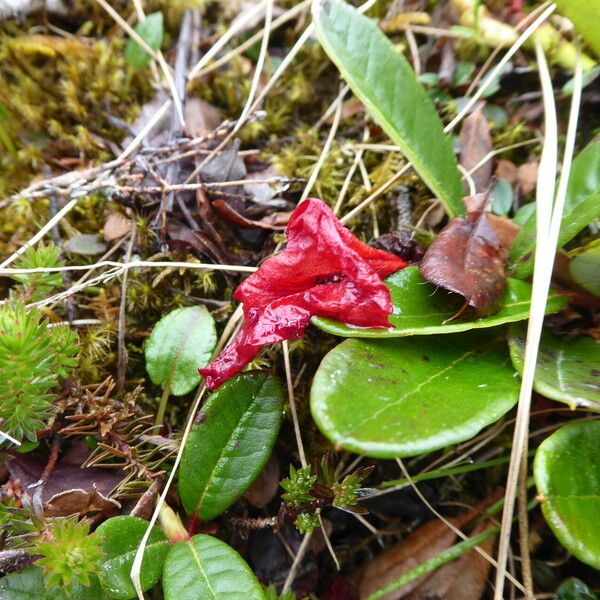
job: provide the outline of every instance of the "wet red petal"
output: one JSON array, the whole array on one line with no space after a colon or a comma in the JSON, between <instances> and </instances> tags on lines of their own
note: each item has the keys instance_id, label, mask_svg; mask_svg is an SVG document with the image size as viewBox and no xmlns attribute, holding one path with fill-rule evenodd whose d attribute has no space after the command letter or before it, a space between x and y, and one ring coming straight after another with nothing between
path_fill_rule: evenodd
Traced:
<instances>
[{"instance_id":1,"label":"wet red petal","mask_svg":"<svg viewBox=\"0 0 600 600\"><path fill-rule=\"evenodd\" d=\"M312 316L329 317L350 324L367 327L389 327L388 318L392 311L391 295L381 279L407 265L403 260L384 251L371 248L363 243L343 227L326 204L317 199L308 199L297 207L290 220L287 230L288 244L283 252L266 260L257 271L245 280L235 292L234 299L244 303L245 323L239 335L214 362L200 371L209 389L214 389L239 371L256 356L263 345L301 337Z\"/></svg>"}]
</instances>

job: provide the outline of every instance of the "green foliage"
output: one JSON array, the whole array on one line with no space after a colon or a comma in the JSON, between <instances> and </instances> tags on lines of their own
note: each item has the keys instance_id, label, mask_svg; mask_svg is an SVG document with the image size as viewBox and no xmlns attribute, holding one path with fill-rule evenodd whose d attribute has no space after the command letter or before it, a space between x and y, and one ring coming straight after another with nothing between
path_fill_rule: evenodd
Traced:
<instances>
[{"instance_id":1,"label":"green foliage","mask_svg":"<svg viewBox=\"0 0 600 600\"><path fill-rule=\"evenodd\" d=\"M412 163L415 169L438 198L450 216L456 216L464 213L462 185L450 138L444 133L441 121L430 98L422 85L418 82L408 61L394 47L373 21L342 0L314 0L313 5L313 16L319 40L353 91L362 101L368 110L394 142L399 145L403 153Z\"/></svg>"},{"instance_id":2,"label":"green foliage","mask_svg":"<svg viewBox=\"0 0 600 600\"><path fill-rule=\"evenodd\" d=\"M42 569L36 566L32 566L0 578L0 599L5 600L110 600L109 596L104 593L96 577L92 577L91 586L84 586L75 581L71 588L50 588L45 584Z\"/></svg>"},{"instance_id":3,"label":"green foliage","mask_svg":"<svg viewBox=\"0 0 600 600\"><path fill-rule=\"evenodd\" d=\"M535 391L547 398L568 404L572 410L578 407L600 412L600 373L597 368L600 363L600 343L590 337L569 337L562 339L547 331L543 331L538 355L533 387ZM524 364L525 342L525 327L512 326L510 330L509 345L513 366L522 375Z\"/></svg>"},{"instance_id":4,"label":"green foliage","mask_svg":"<svg viewBox=\"0 0 600 600\"><path fill-rule=\"evenodd\" d=\"M296 469L290 464L290 477L281 481L280 485L286 491L281 497L292 506L297 507L310 502L316 499L310 493L310 489L317 479L316 475L311 474L311 465L298 469Z\"/></svg>"},{"instance_id":5,"label":"green foliage","mask_svg":"<svg viewBox=\"0 0 600 600\"><path fill-rule=\"evenodd\" d=\"M274 585L270 585L265 592L265 596L266 596L265 600L296 600L296 596L293 592L289 591L281 595L278 594L276 589Z\"/></svg>"},{"instance_id":6,"label":"green foliage","mask_svg":"<svg viewBox=\"0 0 600 600\"><path fill-rule=\"evenodd\" d=\"M19 440L25 437L31 440L36 440L36 430L43 428L51 410L51 390L57 385L59 378L67 378L70 369L77 365L76 357L78 352L76 334L64 326L50 327L36 308L27 310L23 302L19 300L4 304L0 309L0 417L3 422L2 429Z\"/></svg>"},{"instance_id":7,"label":"green foliage","mask_svg":"<svg viewBox=\"0 0 600 600\"><path fill-rule=\"evenodd\" d=\"M587 226L600 216L600 142L591 142L573 160L568 184L566 192L565 203L558 243L558 247L561 248ZM535 208L532 209L520 223L522 230L515 240L509 254L512 276L522 279L528 277L533 271L533 258L535 245L536 225Z\"/></svg>"},{"instance_id":8,"label":"green foliage","mask_svg":"<svg viewBox=\"0 0 600 600\"><path fill-rule=\"evenodd\" d=\"M178 396L190 392L197 386L201 379L198 369L204 367L210 362L217 340L214 319L204 305L192 307L180 308L164 316L155 326L145 346L146 368L153 382L161 385L172 394Z\"/></svg>"},{"instance_id":9,"label":"green foliage","mask_svg":"<svg viewBox=\"0 0 600 600\"><path fill-rule=\"evenodd\" d=\"M556 4L558 5L560 11L573 22L578 33L580 33L596 55L600 57L600 33L597 26L598 11L598 5L592 0L557 0Z\"/></svg>"},{"instance_id":10,"label":"green foliage","mask_svg":"<svg viewBox=\"0 0 600 600\"><path fill-rule=\"evenodd\" d=\"M163 588L165 600L196 600L200 599L221 600L265 600L265 595L262 587L249 567L238 553L225 543L209 535L199 534L184 542L179 542L171 547L165 561L163 575Z\"/></svg>"},{"instance_id":11,"label":"green foliage","mask_svg":"<svg viewBox=\"0 0 600 600\"><path fill-rule=\"evenodd\" d=\"M223 384L205 403L200 414L200 422L194 425L183 452L179 477L179 491L183 506L189 514L196 514L203 520L213 519L225 511L249 488L266 464L272 452L280 427L283 410L283 392L277 378L261 373L244 373Z\"/></svg>"},{"instance_id":12,"label":"green foliage","mask_svg":"<svg viewBox=\"0 0 600 600\"><path fill-rule=\"evenodd\" d=\"M130 577L131 570L136 552L148 526L148 521L132 516L118 516L109 519L100 525L96 531L102 542L102 549L106 557L102 564L100 575L100 581L105 591L118 600L128 600L137 596ZM140 579L143 591L150 589L160 578L165 557L170 546L163 532L157 527L153 527L146 546L141 567Z\"/></svg>"},{"instance_id":13,"label":"green foliage","mask_svg":"<svg viewBox=\"0 0 600 600\"><path fill-rule=\"evenodd\" d=\"M538 447L535 458L533 471L543 514L549 526L560 542L578 559L596 569L600 569L600 464L598 457L600 450L600 420L587 420L569 424L557 430Z\"/></svg>"},{"instance_id":14,"label":"green foliage","mask_svg":"<svg viewBox=\"0 0 600 600\"><path fill-rule=\"evenodd\" d=\"M341 482L335 482L332 487L334 495L333 505L337 507L354 506L357 502L357 495L361 482L364 477L359 474L354 473L345 477Z\"/></svg>"},{"instance_id":15,"label":"green foliage","mask_svg":"<svg viewBox=\"0 0 600 600\"><path fill-rule=\"evenodd\" d=\"M568 254L571 259L569 264L569 268L571 275L576 282L592 294L600 297L600 239L596 239L585 246L572 251Z\"/></svg>"},{"instance_id":16,"label":"green foliage","mask_svg":"<svg viewBox=\"0 0 600 600\"><path fill-rule=\"evenodd\" d=\"M419 272L419 268L410 266L403 269L389 277L385 282L390 291L394 309L388 320L393 327L385 329L365 328L348 325L329 319L317 317L312 319L312 323L326 332L345 337L386 338L403 337L413 335L424 335L456 333L473 329L482 329L527 319L529 315L531 288L529 283L509 278L506 291L501 299L498 312L487 317L473 318L468 311L462 319L453 318L461 309L464 300L457 295L446 293L423 279ZM545 310L548 314L557 312L567 304L564 298L551 293Z\"/></svg>"},{"instance_id":17,"label":"green foliage","mask_svg":"<svg viewBox=\"0 0 600 600\"><path fill-rule=\"evenodd\" d=\"M12 279L16 280L20 284L20 288L17 292L20 296L25 297L30 302L35 302L45 297L51 291L62 286L63 280L60 273L32 273L30 274L19 274L11 275ZM60 257L60 249L51 242L48 245L40 244L36 247L29 247L15 262L14 267L18 269L49 268L53 268L61 266L64 264Z\"/></svg>"},{"instance_id":18,"label":"green foliage","mask_svg":"<svg viewBox=\"0 0 600 600\"><path fill-rule=\"evenodd\" d=\"M417 455L469 439L505 414L517 402L519 385L508 357L503 334L494 329L447 336L417 336L410 338L380 340L352 339L344 341L325 356L314 378L311 390L311 412L322 433L335 444L347 450L378 458L388 458Z\"/></svg>"},{"instance_id":19,"label":"green foliage","mask_svg":"<svg viewBox=\"0 0 600 600\"><path fill-rule=\"evenodd\" d=\"M312 533L315 529L319 527L319 518L317 513L302 512L295 518L294 524L301 535Z\"/></svg>"},{"instance_id":20,"label":"green foliage","mask_svg":"<svg viewBox=\"0 0 600 600\"><path fill-rule=\"evenodd\" d=\"M146 42L151 49L155 51L160 49L163 38L163 16L161 12L155 12L146 16L146 18L138 23L135 28L136 33ZM151 57L146 51L131 38L127 42L124 53L124 59L131 67L137 70L141 69L149 64Z\"/></svg>"},{"instance_id":21,"label":"green foliage","mask_svg":"<svg viewBox=\"0 0 600 600\"><path fill-rule=\"evenodd\" d=\"M34 543L34 553L43 555L36 564L43 568L45 581L48 587L72 589L77 585L90 586L93 578L99 572L102 553L98 536L89 532L89 526L85 520L79 521L75 518L55 519L48 523L42 534Z\"/></svg>"}]
</instances>

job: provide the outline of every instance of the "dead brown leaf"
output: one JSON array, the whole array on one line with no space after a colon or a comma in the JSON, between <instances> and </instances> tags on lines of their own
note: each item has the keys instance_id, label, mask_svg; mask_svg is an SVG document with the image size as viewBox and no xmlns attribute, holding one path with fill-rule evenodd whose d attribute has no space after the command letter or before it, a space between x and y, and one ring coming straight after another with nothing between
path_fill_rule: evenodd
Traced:
<instances>
[{"instance_id":1,"label":"dead brown leaf","mask_svg":"<svg viewBox=\"0 0 600 600\"><path fill-rule=\"evenodd\" d=\"M479 600L485 590L486 583L490 568L490 563L474 549L459 558L439 568L415 590L407 596L407 600ZM482 522L471 532L470 536L475 536L483 532L490 527L489 523ZM490 554L493 548L494 538L490 538L478 546Z\"/></svg>"},{"instance_id":2,"label":"dead brown leaf","mask_svg":"<svg viewBox=\"0 0 600 600\"><path fill-rule=\"evenodd\" d=\"M280 471L279 462L273 454L259 476L250 488L244 495L250 504L257 508L264 508L271 502L277 493L279 487Z\"/></svg>"},{"instance_id":3,"label":"dead brown leaf","mask_svg":"<svg viewBox=\"0 0 600 600\"><path fill-rule=\"evenodd\" d=\"M467 217L454 219L443 229L427 251L420 265L421 275L430 283L465 297L467 304L474 307L481 314L490 314L506 288L505 264L510 247L520 228L509 219L496 216L484 210L489 200L489 192L475 196L464 198L467 209Z\"/></svg>"},{"instance_id":4,"label":"dead brown leaf","mask_svg":"<svg viewBox=\"0 0 600 600\"><path fill-rule=\"evenodd\" d=\"M376 557L363 570L358 587L361 600L365 598L419 565L447 549L455 543L457 536L443 521L435 519L417 528L410 535ZM399 600L404 597L413 600L476 600L482 595L461 594L463 572L472 567L467 567L459 559L432 573L427 574L402 587L384 596L382 600ZM466 555L474 563L472 572L465 575L464 588L477 593L480 585L484 587L489 567L474 559L474 551ZM502 494L499 489L473 508L462 514L447 520L459 529L470 523ZM474 528L473 536L487 529L483 522ZM492 539L488 545L482 544L485 551L491 549ZM454 565L453 569L447 568Z\"/></svg>"},{"instance_id":5,"label":"dead brown leaf","mask_svg":"<svg viewBox=\"0 0 600 600\"><path fill-rule=\"evenodd\" d=\"M241 228L248 228L283 231L287 225L292 212L276 212L266 216L259 220L252 220L245 217L238 212L224 200L215 200L212 205L220 214Z\"/></svg>"},{"instance_id":6,"label":"dead brown leaf","mask_svg":"<svg viewBox=\"0 0 600 600\"><path fill-rule=\"evenodd\" d=\"M495 175L499 178L506 180L513 187L517 179L517 168L513 162L505 159L500 159L497 163L495 171Z\"/></svg>"},{"instance_id":7,"label":"dead brown leaf","mask_svg":"<svg viewBox=\"0 0 600 600\"><path fill-rule=\"evenodd\" d=\"M104 234L104 238L107 243L118 239L128 234L131 230L131 222L125 215L115 212L110 214L109 214L105 222L103 230Z\"/></svg>"},{"instance_id":8,"label":"dead brown leaf","mask_svg":"<svg viewBox=\"0 0 600 600\"><path fill-rule=\"evenodd\" d=\"M368 564L363 573L359 586L359 595L361 599L365 598L398 578L405 573L450 547L455 541L457 535L441 521L435 520L429 522L415 530L409 537L396 544L378 556ZM427 577L426 575L384 596L382 600L398 600L405 597L412 591L419 587Z\"/></svg>"},{"instance_id":9,"label":"dead brown leaf","mask_svg":"<svg viewBox=\"0 0 600 600\"><path fill-rule=\"evenodd\" d=\"M517 170L517 181L519 184L522 195L529 195L537 186L538 168L538 162L534 160L531 160L519 166Z\"/></svg>"},{"instance_id":10,"label":"dead brown leaf","mask_svg":"<svg viewBox=\"0 0 600 600\"><path fill-rule=\"evenodd\" d=\"M467 116L464 121L460 133L460 161L465 170L468 172L480 162L492 149L492 142L488 123L482 111L482 107L480 107ZM487 188L490 182L492 173L492 163L489 159L469 175L473 180L477 192L481 192Z\"/></svg>"},{"instance_id":11,"label":"dead brown leaf","mask_svg":"<svg viewBox=\"0 0 600 600\"><path fill-rule=\"evenodd\" d=\"M120 503L113 499L108 498L99 492L94 484L92 484L92 489L87 491L82 489L71 489L55 495L44 505L44 516L61 517L77 514L84 515L91 512L113 513L121 507Z\"/></svg>"},{"instance_id":12,"label":"dead brown leaf","mask_svg":"<svg viewBox=\"0 0 600 600\"><path fill-rule=\"evenodd\" d=\"M107 497L126 475L121 469L110 470L91 467L86 469L81 466L91 454L85 442L75 441L69 451L57 462L56 466L50 473L42 489L41 500L52 516L78 513L83 514L89 511L104 510L113 510L119 507L119 503ZM32 498L36 492L38 483L48 463L48 457L43 452L34 452L20 455L6 463L12 480L17 481L25 494Z\"/></svg>"},{"instance_id":13,"label":"dead brown leaf","mask_svg":"<svg viewBox=\"0 0 600 600\"><path fill-rule=\"evenodd\" d=\"M222 116L220 110L216 107L202 99L195 97L187 99L184 111L185 119L185 134L192 138L202 137L217 128L222 123Z\"/></svg>"}]
</instances>

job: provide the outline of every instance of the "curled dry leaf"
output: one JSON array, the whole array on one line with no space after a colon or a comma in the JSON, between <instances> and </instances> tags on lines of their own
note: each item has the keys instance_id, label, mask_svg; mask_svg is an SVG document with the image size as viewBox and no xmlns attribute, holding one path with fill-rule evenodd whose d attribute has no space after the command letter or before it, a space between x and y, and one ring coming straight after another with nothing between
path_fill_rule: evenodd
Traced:
<instances>
[{"instance_id":1,"label":"curled dry leaf","mask_svg":"<svg viewBox=\"0 0 600 600\"><path fill-rule=\"evenodd\" d=\"M428 282L464 296L468 305L473 306L481 314L491 314L506 287L506 278L505 265L510 247L520 229L509 219L497 216L485 211L489 198L489 192L465 198L467 209L467 218L455 218L443 229L427 251L420 265L420 273Z\"/></svg>"},{"instance_id":2,"label":"curled dry leaf","mask_svg":"<svg viewBox=\"0 0 600 600\"><path fill-rule=\"evenodd\" d=\"M504 179L513 187L517 180L517 168L515 164L508 160L502 159L497 162L495 171L495 175L500 179Z\"/></svg>"},{"instance_id":3,"label":"curled dry leaf","mask_svg":"<svg viewBox=\"0 0 600 600\"><path fill-rule=\"evenodd\" d=\"M460 162L464 169L469 172L487 155L492 151L492 142L488 123L482 111L481 106L464 119L460 134ZM488 160L470 174L475 186L476 192L481 192L487 188L490 182L492 173L492 161Z\"/></svg>"},{"instance_id":4,"label":"curled dry leaf","mask_svg":"<svg viewBox=\"0 0 600 600\"><path fill-rule=\"evenodd\" d=\"M215 200L213 203L214 208L223 216L241 228L245 228L260 229L282 231L284 230L291 215L291 212L276 212L266 216L259 220L252 220L245 217L238 212L224 200Z\"/></svg>"},{"instance_id":5,"label":"curled dry leaf","mask_svg":"<svg viewBox=\"0 0 600 600\"><path fill-rule=\"evenodd\" d=\"M72 510L72 514L78 512L85 513L88 506L97 507L89 510L111 510L120 506L117 502L108 498L109 493L124 479L125 473L119 469L112 470L90 467L85 469L81 465L89 458L90 452L85 442L74 442L69 450L50 473L42 489L41 499L52 515L60 514L65 515L67 510ZM34 495L38 483L47 465L47 457L40 452L34 452L20 455L6 463L12 480L18 481L21 488L30 498Z\"/></svg>"},{"instance_id":6,"label":"curled dry leaf","mask_svg":"<svg viewBox=\"0 0 600 600\"><path fill-rule=\"evenodd\" d=\"M91 490L73 489L54 495L44 506L44 516L61 517L77 514L84 515L92 512L111 513L122 507L118 501L111 499L100 493L94 483Z\"/></svg>"}]
</instances>

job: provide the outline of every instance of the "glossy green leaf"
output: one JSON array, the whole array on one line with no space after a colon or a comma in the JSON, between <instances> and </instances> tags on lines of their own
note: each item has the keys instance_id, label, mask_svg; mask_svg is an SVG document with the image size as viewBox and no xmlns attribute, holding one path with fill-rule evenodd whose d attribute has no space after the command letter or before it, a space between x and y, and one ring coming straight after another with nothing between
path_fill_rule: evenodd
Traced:
<instances>
[{"instance_id":1,"label":"glossy green leaf","mask_svg":"<svg viewBox=\"0 0 600 600\"><path fill-rule=\"evenodd\" d=\"M144 20L139 22L134 29L150 48L156 51L160 49L163 38L163 16L161 12L155 12L146 16ZM136 43L133 39L129 38L125 47L124 56L125 60L133 69L138 70L143 68L149 64L151 57L141 46Z\"/></svg>"},{"instance_id":2,"label":"glossy green leaf","mask_svg":"<svg viewBox=\"0 0 600 600\"><path fill-rule=\"evenodd\" d=\"M442 203L450 216L456 216L464 213L463 190L450 137L446 135L432 101L424 88L417 80L409 63L371 19L361 14L353 7L342 0L313 0L313 15L319 41L353 91L358 96L375 119L411 162L417 172Z\"/></svg>"},{"instance_id":3,"label":"glossy green leaf","mask_svg":"<svg viewBox=\"0 0 600 600\"><path fill-rule=\"evenodd\" d=\"M326 318L313 318L312 323L326 332L343 337L383 338L452 333L491 327L499 325L528 319L531 291L531 285L519 280L509 279L506 291L501 302L498 312L490 316L470 320L465 316L445 324L443 323L453 317L464 303L464 299L457 295L449 294L427 282L421 277L418 267L407 267L389 277L385 282L390 290L395 312L388 318L393 327L388 329L376 329L364 328L343 324ZM556 312L566 305L566 301L559 296L551 295L547 307L547 313Z\"/></svg>"},{"instance_id":4,"label":"glossy green leaf","mask_svg":"<svg viewBox=\"0 0 600 600\"><path fill-rule=\"evenodd\" d=\"M588 586L578 579L574 578L570 578L561 584L557 590L553 600L598 600L596 595Z\"/></svg>"},{"instance_id":5,"label":"glossy green leaf","mask_svg":"<svg viewBox=\"0 0 600 600\"><path fill-rule=\"evenodd\" d=\"M262 587L249 567L237 552L223 542L211 536L200 534L185 542L180 542L171 547L164 564L163 587L165 600L265 600L265 595Z\"/></svg>"},{"instance_id":6,"label":"glossy green leaf","mask_svg":"<svg viewBox=\"0 0 600 600\"><path fill-rule=\"evenodd\" d=\"M211 360L217 339L214 320L204 305L177 309L164 316L155 326L145 346L146 367L152 381L165 387L169 386L172 394L177 396L188 393L197 386L201 378L198 369L207 365Z\"/></svg>"},{"instance_id":7,"label":"glossy green leaf","mask_svg":"<svg viewBox=\"0 0 600 600\"><path fill-rule=\"evenodd\" d=\"M244 373L222 385L208 400L202 408L200 423L193 426L183 453L179 474L179 491L182 502L188 514L198 514L203 521L213 519L229 508L251 485L269 459L279 431L283 408L283 392L277 378L261 373Z\"/></svg>"},{"instance_id":8,"label":"glossy green leaf","mask_svg":"<svg viewBox=\"0 0 600 600\"><path fill-rule=\"evenodd\" d=\"M539 496L543 497L541 506L546 521L558 539L575 557L597 569L600 569L600 462L598 458L600 454L600 420L587 420L564 426L549 437L538 448L534 462L534 476Z\"/></svg>"},{"instance_id":9,"label":"glossy green leaf","mask_svg":"<svg viewBox=\"0 0 600 600\"><path fill-rule=\"evenodd\" d=\"M126 600L138 597L136 593L130 578L130 574L136 552L149 524L146 520L131 516L118 516L109 519L100 525L96 531L102 538L103 542L102 548L105 555L100 576L102 586L110 596L119 600ZM154 526L149 537L142 562L140 579L143 591L150 589L160 579L163 563L170 546L163 532L158 528Z\"/></svg>"},{"instance_id":10,"label":"glossy green leaf","mask_svg":"<svg viewBox=\"0 0 600 600\"><path fill-rule=\"evenodd\" d=\"M346 340L327 354L316 373L311 390L311 409L313 417L321 430L335 445L360 454L382 458L414 455L432 451L470 438L505 414L517 402L519 386L507 353L505 339L497 331L473 332L453 336L419 337L391 340Z\"/></svg>"},{"instance_id":11,"label":"glossy green leaf","mask_svg":"<svg viewBox=\"0 0 600 600\"><path fill-rule=\"evenodd\" d=\"M581 407L600 411L600 343L588 337L581 337L573 339L561 339L548 332L544 332L541 341L533 387L535 391L548 398L569 404L572 408ZM523 370L525 339L524 329L515 327L511 329L509 337L510 352L513 364L520 374Z\"/></svg>"},{"instance_id":12,"label":"glossy green leaf","mask_svg":"<svg viewBox=\"0 0 600 600\"><path fill-rule=\"evenodd\" d=\"M558 244L559 249L574 237L585 227L600 216L600 142L590 144L583 149L573 161L565 200L565 205ZM521 224L523 228L513 243L510 253L511 272L513 276L522 279L528 277L533 271L533 256L535 241L535 213L533 210Z\"/></svg>"},{"instance_id":13,"label":"glossy green leaf","mask_svg":"<svg viewBox=\"0 0 600 600\"><path fill-rule=\"evenodd\" d=\"M600 239L592 242L586 246L577 249L569 253L571 259L569 266L571 275L576 282L588 291L596 296L600 296Z\"/></svg>"},{"instance_id":14,"label":"glossy green leaf","mask_svg":"<svg viewBox=\"0 0 600 600\"><path fill-rule=\"evenodd\" d=\"M556 0L559 10L574 23L576 29L582 36L595 53L600 57L600 31L598 27L598 12L599 6L597 0Z\"/></svg>"},{"instance_id":15,"label":"glossy green leaf","mask_svg":"<svg viewBox=\"0 0 600 600\"><path fill-rule=\"evenodd\" d=\"M93 579L91 585L85 587L77 582L69 593L63 588L48 588L44 582L42 568L35 566L31 566L19 571L12 573L0 578L0 599L5 600L111 600L109 596L103 590L97 578Z\"/></svg>"}]
</instances>

